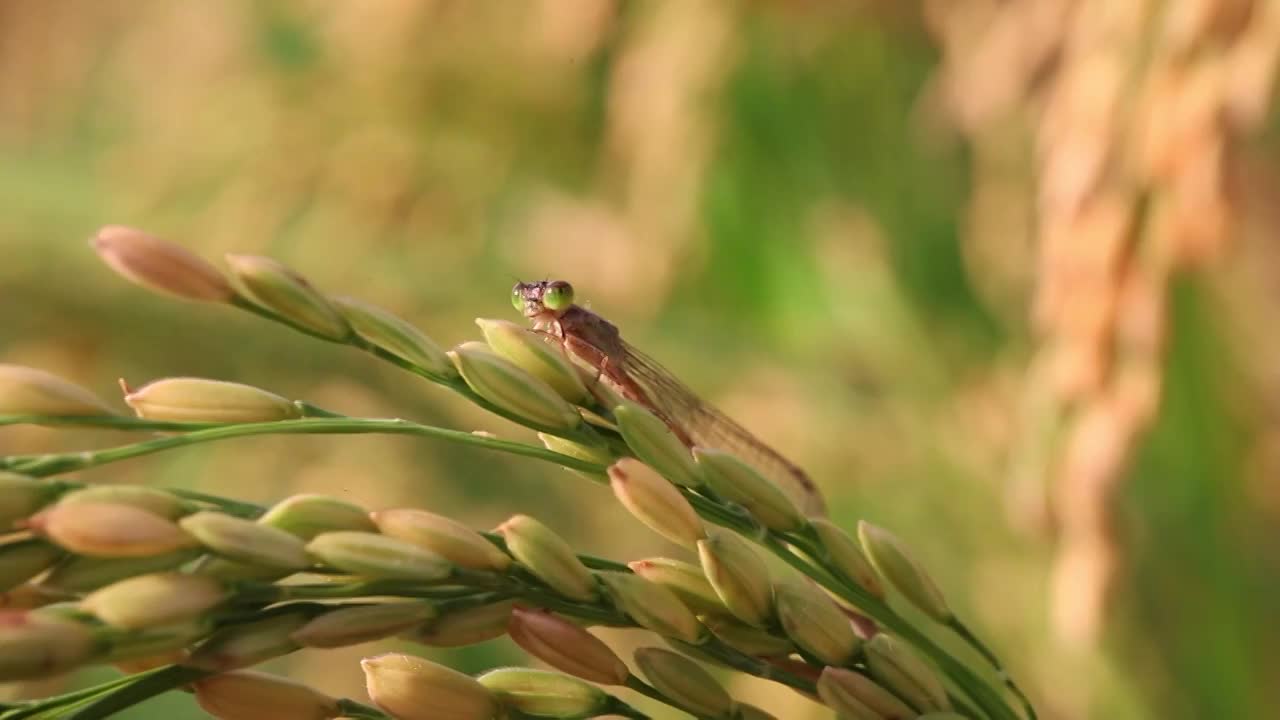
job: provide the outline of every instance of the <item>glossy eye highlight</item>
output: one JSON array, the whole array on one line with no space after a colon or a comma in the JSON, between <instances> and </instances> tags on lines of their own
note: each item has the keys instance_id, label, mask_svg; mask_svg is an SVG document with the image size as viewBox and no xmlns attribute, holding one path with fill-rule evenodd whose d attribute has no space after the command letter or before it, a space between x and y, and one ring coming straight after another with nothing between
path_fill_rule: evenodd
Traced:
<instances>
[{"instance_id":1,"label":"glossy eye highlight","mask_svg":"<svg viewBox=\"0 0 1280 720\"><path fill-rule=\"evenodd\" d=\"M524 307L524 301L521 283L517 283L513 288L511 298L512 306L518 311L523 311Z\"/></svg>"},{"instance_id":2,"label":"glossy eye highlight","mask_svg":"<svg viewBox=\"0 0 1280 720\"><path fill-rule=\"evenodd\" d=\"M556 281L549 284L544 291L542 299L544 306L550 310L559 312L566 309L573 303L574 295L574 291L572 287L568 282L562 281Z\"/></svg>"}]
</instances>

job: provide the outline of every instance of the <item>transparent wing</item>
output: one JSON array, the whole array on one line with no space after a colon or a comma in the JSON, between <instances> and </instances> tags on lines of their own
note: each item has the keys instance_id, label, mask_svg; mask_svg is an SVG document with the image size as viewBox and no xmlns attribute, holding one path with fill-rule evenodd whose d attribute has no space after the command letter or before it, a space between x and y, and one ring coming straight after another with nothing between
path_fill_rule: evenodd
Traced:
<instances>
[{"instance_id":1,"label":"transparent wing","mask_svg":"<svg viewBox=\"0 0 1280 720\"><path fill-rule=\"evenodd\" d=\"M696 445L728 451L751 463L776 483L809 514L825 515L825 504L818 489L804 471L764 443L735 421L702 399L659 363L627 343L622 342L626 354L623 371L645 390L656 411L670 422L676 424Z\"/></svg>"}]
</instances>

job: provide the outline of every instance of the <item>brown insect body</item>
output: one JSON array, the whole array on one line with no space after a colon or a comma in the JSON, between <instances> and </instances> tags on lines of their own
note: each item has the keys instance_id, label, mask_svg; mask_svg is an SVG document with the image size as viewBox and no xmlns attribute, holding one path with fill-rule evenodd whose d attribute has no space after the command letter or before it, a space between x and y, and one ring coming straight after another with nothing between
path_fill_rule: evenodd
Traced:
<instances>
[{"instance_id":1,"label":"brown insect body","mask_svg":"<svg viewBox=\"0 0 1280 720\"><path fill-rule=\"evenodd\" d=\"M703 400L658 363L623 340L617 327L599 315L571 302L558 309L549 308L543 299L550 288L567 289L568 297L572 298L572 288L561 280L517 284L513 293L521 310L534 324L534 329L550 334L561 342L565 350L592 368L624 397L645 407L662 419L686 445L726 450L739 455L777 483L811 515L825 515L825 506L817 487L803 470L761 441L735 421Z\"/></svg>"}]
</instances>

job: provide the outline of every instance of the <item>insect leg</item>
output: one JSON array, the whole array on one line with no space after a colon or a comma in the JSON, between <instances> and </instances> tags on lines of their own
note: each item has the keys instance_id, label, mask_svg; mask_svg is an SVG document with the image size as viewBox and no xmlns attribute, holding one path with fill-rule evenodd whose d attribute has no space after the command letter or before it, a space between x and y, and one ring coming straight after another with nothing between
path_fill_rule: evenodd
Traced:
<instances>
[{"instance_id":1,"label":"insect leg","mask_svg":"<svg viewBox=\"0 0 1280 720\"><path fill-rule=\"evenodd\" d=\"M592 383L592 390L597 385L605 374L608 362L608 357L604 352L587 342L573 335L562 336L562 342L565 348L574 355L580 358L595 369L595 376Z\"/></svg>"}]
</instances>

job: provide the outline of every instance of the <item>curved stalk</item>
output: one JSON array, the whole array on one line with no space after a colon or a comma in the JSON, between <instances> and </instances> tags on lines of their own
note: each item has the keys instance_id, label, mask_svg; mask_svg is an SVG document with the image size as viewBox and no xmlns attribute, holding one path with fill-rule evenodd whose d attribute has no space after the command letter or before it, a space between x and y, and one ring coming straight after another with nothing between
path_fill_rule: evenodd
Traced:
<instances>
[{"instance_id":1,"label":"curved stalk","mask_svg":"<svg viewBox=\"0 0 1280 720\"><path fill-rule=\"evenodd\" d=\"M174 448L232 438L280 434L357 434L380 433L410 435L444 440L549 462L593 475L603 475L605 467L537 446L398 419L381 419L346 417L330 418L311 418L255 423L219 424L165 423L124 417L52 418L34 416L2 416L0 424L22 422L46 425L75 425L137 430L157 430L181 433L106 449L56 454L13 456L6 458L0 468L40 477L76 471L155 453Z\"/></svg>"}]
</instances>

